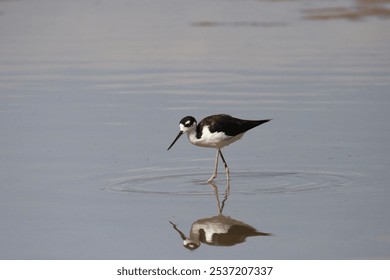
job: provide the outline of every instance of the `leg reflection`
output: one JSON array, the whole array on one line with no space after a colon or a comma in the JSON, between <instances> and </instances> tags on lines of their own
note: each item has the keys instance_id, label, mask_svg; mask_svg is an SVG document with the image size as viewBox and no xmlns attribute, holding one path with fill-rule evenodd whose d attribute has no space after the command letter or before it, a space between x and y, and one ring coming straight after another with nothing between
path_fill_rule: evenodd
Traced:
<instances>
[{"instance_id":1,"label":"leg reflection","mask_svg":"<svg viewBox=\"0 0 390 280\"><path fill-rule=\"evenodd\" d=\"M183 242L184 247L191 250L197 249L202 243L213 246L231 246L245 242L247 237L258 236L268 236L272 234L268 233L262 232L256 230L254 227L243 222L222 214L228 198L230 194L230 183L228 180L222 200L221 202L218 187L215 183L210 183L214 191L217 203L217 215L209 218L202 218L193 222L188 237L177 227L177 225L170 221L170 223L175 231L178 232Z\"/></svg>"}]
</instances>

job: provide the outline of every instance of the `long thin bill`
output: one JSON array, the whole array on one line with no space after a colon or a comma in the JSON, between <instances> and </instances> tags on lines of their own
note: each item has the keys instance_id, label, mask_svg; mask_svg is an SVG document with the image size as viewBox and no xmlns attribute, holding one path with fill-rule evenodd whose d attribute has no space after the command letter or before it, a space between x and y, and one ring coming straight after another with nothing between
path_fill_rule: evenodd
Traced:
<instances>
[{"instance_id":1,"label":"long thin bill","mask_svg":"<svg viewBox=\"0 0 390 280\"><path fill-rule=\"evenodd\" d=\"M176 137L172 143L168 148L167 150L169 150L175 143L180 137L183 133L181 130L178 135Z\"/></svg>"},{"instance_id":2,"label":"long thin bill","mask_svg":"<svg viewBox=\"0 0 390 280\"><path fill-rule=\"evenodd\" d=\"M170 223L173 227L179 234L182 239L182 240L186 240L187 238L184 234L184 233L179 230L176 225L177 224L175 224L170 221L169 221Z\"/></svg>"}]
</instances>

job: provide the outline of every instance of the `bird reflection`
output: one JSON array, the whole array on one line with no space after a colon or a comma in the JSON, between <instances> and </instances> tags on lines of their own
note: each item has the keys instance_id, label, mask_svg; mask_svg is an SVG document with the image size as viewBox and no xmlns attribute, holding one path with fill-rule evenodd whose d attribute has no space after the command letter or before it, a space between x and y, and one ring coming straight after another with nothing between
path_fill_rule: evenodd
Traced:
<instances>
[{"instance_id":1,"label":"bird reflection","mask_svg":"<svg viewBox=\"0 0 390 280\"><path fill-rule=\"evenodd\" d=\"M270 233L260 232L253 227L249 225L222 214L226 202L230 193L230 183L228 182L221 202L219 198L218 186L213 183L210 184L214 190L217 203L218 215L208 218L203 218L196 221L192 224L188 238L177 226L177 225L170 221L170 222L173 227L179 234L183 241L184 247L191 250L197 249L202 243L212 246L231 246L245 242L247 237L256 236L270 236Z\"/></svg>"}]
</instances>

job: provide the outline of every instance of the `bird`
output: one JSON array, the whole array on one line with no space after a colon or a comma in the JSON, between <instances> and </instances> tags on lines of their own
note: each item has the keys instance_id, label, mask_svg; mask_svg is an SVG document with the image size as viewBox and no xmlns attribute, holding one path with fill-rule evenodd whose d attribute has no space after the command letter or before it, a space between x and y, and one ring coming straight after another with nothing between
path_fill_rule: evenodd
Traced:
<instances>
[{"instance_id":1,"label":"bird","mask_svg":"<svg viewBox=\"0 0 390 280\"><path fill-rule=\"evenodd\" d=\"M186 133L189 140L192 144L201 147L212 148L216 148L216 153L214 171L211 177L206 182L211 183L217 176L218 162L219 156L223 161L228 182L230 182L230 171L225 159L221 151L222 148L231 144L242 138L245 133L249 130L260 125L270 121L272 119L256 120L246 120L237 118L227 114L217 114L215 115L207 116L198 123L193 116L187 116L181 119L179 123L180 131L172 143L167 150L170 150L171 148L182 135Z\"/></svg>"}]
</instances>

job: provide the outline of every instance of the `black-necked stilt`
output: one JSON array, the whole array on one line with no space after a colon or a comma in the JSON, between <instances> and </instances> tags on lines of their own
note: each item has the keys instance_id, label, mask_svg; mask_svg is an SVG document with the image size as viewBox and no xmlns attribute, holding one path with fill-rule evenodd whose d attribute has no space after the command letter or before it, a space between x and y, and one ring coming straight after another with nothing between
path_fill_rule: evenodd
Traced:
<instances>
[{"instance_id":1,"label":"black-necked stilt","mask_svg":"<svg viewBox=\"0 0 390 280\"><path fill-rule=\"evenodd\" d=\"M253 128L269 121L271 119L261 120L246 120L235 118L229 115L222 114L205 117L198 125L195 118L191 116L186 116L179 122L180 132L168 148L168 150L173 146L182 134L187 133L188 138L191 143L197 146L204 147L215 148L217 149L214 172L208 181L209 182L213 181L217 175L218 159L220 155L225 167L228 182L229 180L230 182L229 169L225 160L221 152L221 148L241 139L245 132Z\"/></svg>"},{"instance_id":2,"label":"black-necked stilt","mask_svg":"<svg viewBox=\"0 0 390 280\"><path fill-rule=\"evenodd\" d=\"M178 233L183 241L183 246L188 249L193 250L197 249L202 243L214 246L231 246L245 242L247 237L262 236L270 236L273 234L258 231L252 226L241 221L232 218L228 216L223 215L223 209L228 198L228 189L226 189L222 205L219 199L218 186L213 183L210 183L214 189L216 200L217 201L218 215L208 218L203 218L199 219L192 224L189 235L187 237L177 226L177 225L170 221L169 222Z\"/></svg>"}]
</instances>

